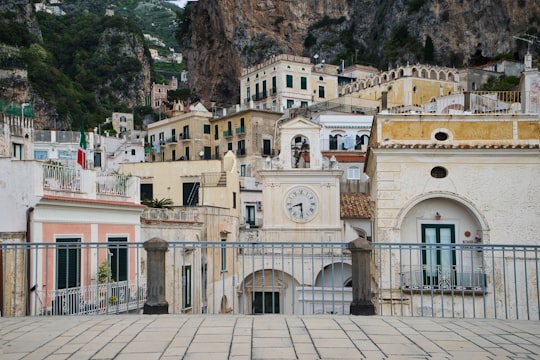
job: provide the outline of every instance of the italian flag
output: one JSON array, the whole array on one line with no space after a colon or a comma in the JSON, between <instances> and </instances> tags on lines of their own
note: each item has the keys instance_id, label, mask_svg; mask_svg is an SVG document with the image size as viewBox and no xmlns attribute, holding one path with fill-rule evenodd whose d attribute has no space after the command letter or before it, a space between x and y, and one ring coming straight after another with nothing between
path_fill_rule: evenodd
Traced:
<instances>
[{"instance_id":1,"label":"italian flag","mask_svg":"<svg viewBox=\"0 0 540 360\"><path fill-rule=\"evenodd\" d=\"M81 125L80 142L78 150L77 161L80 166L84 169L86 168L86 146L87 148L86 142L86 138L84 130L84 121Z\"/></svg>"}]
</instances>

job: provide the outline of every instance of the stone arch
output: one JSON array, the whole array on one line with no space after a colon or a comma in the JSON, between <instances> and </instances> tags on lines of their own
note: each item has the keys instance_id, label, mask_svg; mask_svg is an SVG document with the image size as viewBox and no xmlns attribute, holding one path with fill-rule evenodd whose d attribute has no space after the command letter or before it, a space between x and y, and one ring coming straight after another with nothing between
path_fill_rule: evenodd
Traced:
<instances>
[{"instance_id":1,"label":"stone arch","mask_svg":"<svg viewBox=\"0 0 540 360\"><path fill-rule=\"evenodd\" d=\"M346 287L351 287L352 275L352 265L347 263L332 263L327 265L320 270L316 277L315 284L314 286L319 287L333 287L337 288Z\"/></svg>"},{"instance_id":2,"label":"stone arch","mask_svg":"<svg viewBox=\"0 0 540 360\"><path fill-rule=\"evenodd\" d=\"M420 72L420 77L423 78L428 78L428 71L426 69L422 69Z\"/></svg>"},{"instance_id":3,"label":"stone arch","mask_svg":"<svg viewBox=\"0 0 540 360\"><path fill-rule=\"evenodd\" d=\"M419 70L415 67L413 67L412 70L412 75L413 77L417 77L419 76L418 71Z\"/></svg>"},{"instance_id":4,"label":"stone arch","mask_svg":"<svg viewBox=\"0 0 540 360\"><path fill-rule=\"evenodd\" d=\"M448 75L447 80L453 82L455 81L455 77L453 73L451 72L449 72Z\"/></svg>"},{"instance_id":5,"label":"stone arch","mask_svg":"<svg viewBox=\"0 0 540 360\"><path fill-rule=\"evenodd\" d=\"M404 220L408 213L416 206L422 202L432 199L447 199L455 202L467 209L480 225L481 226L481 230L485 235L489 230L489 226L487 220L477 208L472 201L462 196L455 193L444 191L433 191L417 196L409 201L406 205L402 207L394 221L393 230L400 230ZM484 238L484 241L489 240Z\"/></svg>"},{"instance_id":6,"label":"stone arch","mask_svg":"<svg viewBox=\"0 0 540 360\"><path fill-rule=\"evenodd\" d=\"M310 168L310 138L301 134L297 134L291 138L291 164L293 168Z\"/></svg>"},{"instance_id":7,"label":"stone arch","mask_svg":"<svg viewBox=\"0 0 540 360\"><path fill-rule=\"evenodd\" d=\"M446 76L445 72L441 70L439 73L438 79L441 80L447 81L446 80Z\"/></svg>"},{"instance_id":8,"label":"stone arch","mask_svg":"<svg viewBox=\"0 0 540 360\"><path fill-rule=\"evenodd\" d=\"M429 74L429 79L431 79L436 80L437 78L437 72L435 70L431 70Z\"/></svg>"},{"instance_id":9,"label":"stone arch","mask_svg":"<svg viewBox=\"0 0 540 360\"><path fill-rule=\"evenodd\" d=\"M272 307L275 313L285 313L290 312L288 308L295 297L293 289L299 285L298 281L289 274L288 272L276 269L259 269L245 276L241 284L238 286L237 291L239 298L239 305L244 314L251 314L258 313L256 307L255 301L259 301L257 293L263 293L274 298L274 303ZM267 299L264 301L270 301Z\"/></svg>"},{"instance_id":10,"label":"stone arch","mask_svg":"<svg viewBox=\"0 0 540 360\"><path fill-rule=\"evenodd\" d=\"M404 71L405 70L401 69L399 71L399 75L400 79L402 77L404 77Z\"/></svg>"}]
</instances>

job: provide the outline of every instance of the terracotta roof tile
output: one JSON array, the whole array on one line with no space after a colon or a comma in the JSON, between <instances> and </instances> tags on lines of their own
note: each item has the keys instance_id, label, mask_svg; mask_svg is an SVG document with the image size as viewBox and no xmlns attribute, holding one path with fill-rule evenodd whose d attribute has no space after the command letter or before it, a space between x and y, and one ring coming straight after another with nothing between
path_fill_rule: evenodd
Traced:
<instances>
[{"instance_id":1,"label":"terracotta roof tile","mask_svg":"<svg viewBox=\"0 0 540 360\"><path fill-rule=\"evenodd\" d=\"M373 216L373 204L371 200L369 195L362 193L340 193L340 208L341 218L358 218L371 219Z\"/></svg>"}]
</instances>

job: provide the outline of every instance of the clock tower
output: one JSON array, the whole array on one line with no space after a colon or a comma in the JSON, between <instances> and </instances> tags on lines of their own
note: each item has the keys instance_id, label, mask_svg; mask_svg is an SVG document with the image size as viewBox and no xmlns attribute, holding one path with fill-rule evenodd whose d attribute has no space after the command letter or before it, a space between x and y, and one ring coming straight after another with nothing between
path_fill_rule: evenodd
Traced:
<instances>
[{"instance_id":1,"label":"clock tower","mask_svg":"<svg viewBox=\"0 0 540 360\"><path fill-rule=\"evenodd\" d=\"M262 241L273 242L342 242L342 228L340 218L340 181L343 171L339 170L336 162L322 157L320 139L321 126L302 117L296 117L281 124L279 131L280 135L280 155L272 159L266 159L264 169L259 172L263 182L263 227L260 235Z\"/></svg>"}]
</instances>

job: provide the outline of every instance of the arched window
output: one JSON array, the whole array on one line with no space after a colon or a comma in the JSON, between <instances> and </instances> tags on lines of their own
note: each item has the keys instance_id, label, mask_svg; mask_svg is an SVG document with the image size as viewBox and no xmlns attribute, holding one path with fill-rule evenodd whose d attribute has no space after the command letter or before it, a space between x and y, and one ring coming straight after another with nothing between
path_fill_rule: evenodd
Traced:
<instances>
[{"instance_id":1,"label":"arched window","mask_svg":"<svg viewBox=\"0 0 540 360\"><path fill-rule=\"evenodd\" d=\"M292 168L310 168L310 145L309 140L307 137L300 135L293 137L291 144L291 164Z\"/></svg>"}]
</instances>

